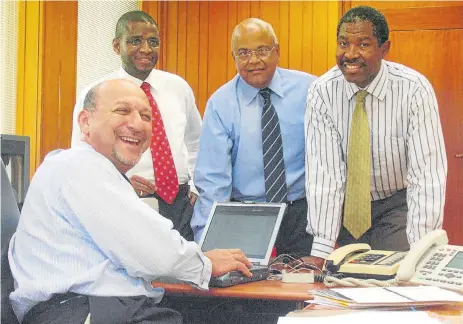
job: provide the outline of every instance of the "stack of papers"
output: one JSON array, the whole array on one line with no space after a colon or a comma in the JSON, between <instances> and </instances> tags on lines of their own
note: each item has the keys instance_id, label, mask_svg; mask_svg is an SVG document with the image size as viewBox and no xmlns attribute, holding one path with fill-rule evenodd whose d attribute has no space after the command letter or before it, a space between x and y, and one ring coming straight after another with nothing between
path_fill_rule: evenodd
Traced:
<instances>
[{"instance_id":1,"label":"stack of papers","mask_svg":"<svg viewBox=\"0 0 463 324\"><path fill-rule=\"evenodd\" d=\"M309 292L314 296L314 300L306 301L309 303L328 306L336 308L357 309L380 308L401 308L421 306L426 306L463 303L463 295L456 292L433 286L411 286L407 287L386 287L356 288L335 288L323 290L315 290Z\"/></svg>"}]
</instances>

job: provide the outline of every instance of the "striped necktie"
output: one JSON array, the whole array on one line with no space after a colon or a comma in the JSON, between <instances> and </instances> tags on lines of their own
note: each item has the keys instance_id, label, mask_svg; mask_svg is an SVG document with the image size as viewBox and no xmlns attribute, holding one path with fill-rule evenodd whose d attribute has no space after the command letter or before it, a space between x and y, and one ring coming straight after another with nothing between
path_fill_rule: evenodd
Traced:
<instances>
[{"instance_id":1,"label":"striped necktie","mask_svg":"<svg viewBox=\"0 0 463 324\"><path fill-rule=\"evenodd\" d=\"M365 97L369 92L362 90L357 92L355 109L352 119L348 150L348 163L346 191L346 196L344 204L344 227L357 239L371 227L371 197L370 199L371 165L370 130L369 129L368 116L365 110Z\"/></svg>"},{"instance_id":2,"label":"striped necktie","mask_svg":"<svg viewBox=\"0 0 463 324\"><path fill-rule=\"evenodd\" d=\"M283 155L283 148L279 122L278 116L270 100L271 92L270 88L265 88L258 91L264 100L264 104L261 121L262 127L263 154L265 186L267 202L282 202L287 200L287 190L285 172L285 167Z\"/></svg>"}]
</instances>

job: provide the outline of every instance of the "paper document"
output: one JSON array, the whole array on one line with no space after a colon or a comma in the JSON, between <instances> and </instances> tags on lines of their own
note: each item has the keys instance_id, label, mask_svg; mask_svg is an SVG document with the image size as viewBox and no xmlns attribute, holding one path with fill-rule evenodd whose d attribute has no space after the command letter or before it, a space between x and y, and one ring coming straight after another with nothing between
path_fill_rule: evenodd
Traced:
<instances>
[{"instance_id":1,"label":"paper document","mask_svg":"<svg viewBox=\"0 0 463 324\"><path fill-rule=\"evenodd\" d=\"M381 287L372 287L370 288L332 288L332 290L340 294L349 298L354 302L359 303L401 303L408 302L411 300L400 295L385 289Z\"/></svg>"},{"instance_id":2,"label":"paper document","mask_svg":"<svg viewBox=\"0 0 463 324\"><path fill-rule=\"evenodd\" d=\"M316 317L310 317L310 309L307 313L307 317L280 317L277 324L336 324L354 323L359 324L370 324L378 322L378 319L381 319L381 323L409 323L432 324L442 323L437 319L429 317L426 312L416 311L361 311L344 314L330 316Z\"/></svg>"},{"instance_id":3,"label":"paper document","mask_svg":"<svg viewBox=\"0 0 463 324\"><path fill-rule=\"evenodd\" d=\"M408 286L404 287L380 287L358 288L335 288L323 290L316 290L311 292L314 298L311 303L339 308L358 309L363 309L377 307L392 307L396 308L401 307L439 305L444 304L463 303L463 295L459 293L434 286Z\"/></svg>"},{"instance_id":4,"label":"paper document","mask_svg":"<svg viewBox=\"0 0 463 324\"><path fill-rule=\"evenodd\" d=\"M417 301L442 301L459 302L463 302L463 295L453 291L444 289L434 286L415 286L411 287L388 287L387 290L394 292L403 296L409 299Z\"/></svg>"}]
</instances>

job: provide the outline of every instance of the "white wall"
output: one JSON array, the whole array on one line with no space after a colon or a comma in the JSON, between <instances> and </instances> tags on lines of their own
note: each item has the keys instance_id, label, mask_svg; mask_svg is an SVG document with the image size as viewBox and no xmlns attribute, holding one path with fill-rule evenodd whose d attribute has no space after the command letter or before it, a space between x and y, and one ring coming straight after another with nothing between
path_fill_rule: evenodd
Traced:
<instances>
[{"instance_id":1,"label":"white wall","mask_svg":"<svg viewBox=\"0 0 463 324\"><path fill-rule=\"evenodd\" d=\"M0 1L0 133L5 134L15 134L16 122L16 68L18 51L17 47L18 25L18 4L14 1Z\"/></svg>"},{"instance_id":2,"label":"white wall","mask_svg":"<svg viewBox=\"0 0 463 324\"><path fill-rule=\"evenodd\" d=\"M76 95L79 96L82 90L91 83L120 67L120 57L114 53L112 47L112 41L114 37L116 24L121 15L126 12L139 9L138 5L138 1L133 0L115 1L86 1L80 0L78 4L78 31L77 54L77 84Z\"/></svg>"}]
</instances>

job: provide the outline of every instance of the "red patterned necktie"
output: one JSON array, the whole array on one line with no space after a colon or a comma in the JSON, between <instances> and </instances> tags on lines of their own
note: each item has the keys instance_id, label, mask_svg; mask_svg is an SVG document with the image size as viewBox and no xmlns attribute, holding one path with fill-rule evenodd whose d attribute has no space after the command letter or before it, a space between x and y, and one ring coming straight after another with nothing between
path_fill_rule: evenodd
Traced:
<instances>
[{"instance_id":1,"label":"red patterned necktie","mask_svg":"<svg viewBox=\"0 0 463 324\"><path fill-rule=\"evenodd\" d=\"M172 154L165 130L161 115L157 104L150 91L150 84L146 82L142 82L141 88L145 93L149 100L152 112L152 132L150 150L151 148L153 166L157 193L161 198L169 204L172 204L179 191L179 187L177 174Z\"/></svg>"}]
</instances>

